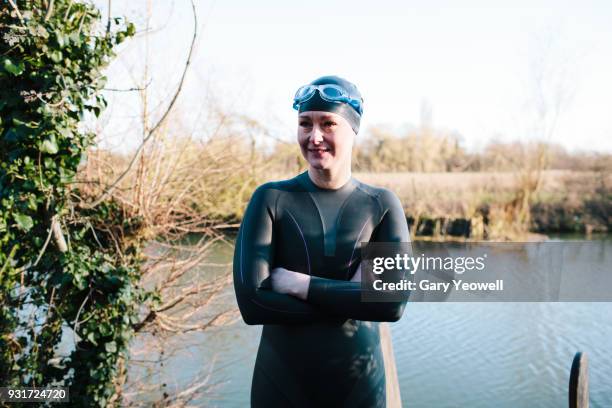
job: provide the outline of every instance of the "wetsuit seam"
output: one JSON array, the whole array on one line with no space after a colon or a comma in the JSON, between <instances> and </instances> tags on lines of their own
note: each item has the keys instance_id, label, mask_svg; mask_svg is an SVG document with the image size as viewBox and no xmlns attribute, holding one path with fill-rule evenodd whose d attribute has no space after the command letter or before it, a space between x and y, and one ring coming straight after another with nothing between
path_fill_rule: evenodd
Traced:
<instances>
[{"instance_id":1,"label":"wetsuit seam","mask_svg":"<svg viewBox=\"0 0 612 408\"><path fill-rule=\"evenodd\" d=\"M382 203L381 200L380 194L379 194L375 197L379 207L380 215L381 213L377 226L381 224L383 222L384 218L388 212L389 210L389 208L385 208Z\"/></svg>"},{"instance_id":2,"label":"wetsuit seam","mask_svg":"<svg viewBox=\"0 0 612 408\"><path fill-rule=\"evenodd\" d=\"M357 181L356 186L356 188L360 189L362 192L369 196L373 198L377 198L378 195L371 192L369 186L367 189L361 182Z\"/></svg>"},{"instance_id":3,"label":"wetsuit seam","mask_svg":"<svg viewBox=\"0 0 612 408\"><path fill-rule=\"evenodd\" d=\"M380 198L381 192L374 193L363 187L363 183L359 182L358 181L356 188L360 189L361 191L373 199L376 203L379 209L379 213L384 213L384 207L382 203ZM382 221L382 216L380 220L379 222Z\"/></svg>"},{"instance_id":4,"label":"wetsuit seam","mask_svg":"<svg viewBox=\"0 0 612 408\"><path fill-rule=\"evenodd\" d=\"M384 211L381 216L379 220L378 225L382 224L383 221L385 217L389 211L388 209Z\"/></svg>"},{"instance_id":5,"label":"wetsuit seam","mask_svg":"<svg viewBox=\"0 0 612 408\"><path fill-rule=\"evenodd\" d=\"M310 260L307 243L303 234L302 230L297 221L293 215L288 209L287 212L290 216L294 222L303 241L306 252L307 261L308 269L308 274L312 276L311 269Z\"/></svg>"},{"instance_id":6,"label":"wetsuit seam","mask_svg":"<svg viewBox=\"0 0 612 408\"><path fill-rule=\"evenodd\" d=\"M335 224L336 230L337 231L340 223L340 220L343 215L343 212L347 204L351 200L357 189L356 187L346 198L338 211L338 215L337 215ZM336 236L337 234L338 233L336 231Z\"/></svg>"},{"instance_id":7,"label":"wetsuit seam","mask_svg":"<svg viewBox=\"0 0 612 408\"><path fill-rule=\"evenodd\" d=\"M326 254L326 235L325 237L326 226L324 218L321 210L316 199L315 198L312 190L315 186L310 179L306 171L302 173L297 177L302 177L302 179L298 179L298 183L303 187L305 192L307 193L310 200L314 206L317 212L319 220L321 223L323 234L323 253ZM309 273L311 276L310 269L309 269Z\"/></svg>"},{"instance_id":8,"label":"wetsuit seam","mask_svg":"<svg viewBox=\"0 0 612 408\"><path fill-rule=\"evenodd\" d=\"M353 257L356 249L360 241L361 236L365 227L372 217L371 216L367 218L358 235L352 252L349 261L349 267L353 259Z\"/></svg>"},{"instance_id":9,"label":"wetsuit seam","mask_svg":"<svg viewBox=\"0 0 612 408\"><path fill-rule=\"evenodd\" d=\"M277 192L276 197L274 203L273 219L272 220L274 225L277 219L277 214L278 202L281 194Z\"/></svg>"},{"instance_id":10,"label":"wetsuit seam","mask_svg":"<svg viewBox=\"0 0 612 408\"><path fill-rule=\"evenodd\" d=\"M317 201L313 195L311 191L307 191L307 193L314 205L317 211L319 220L320 220L323 232L323 247L324 253L325 255L326 243L326 226L325 221L320 208Z\"/></svg>"}]
</instances>

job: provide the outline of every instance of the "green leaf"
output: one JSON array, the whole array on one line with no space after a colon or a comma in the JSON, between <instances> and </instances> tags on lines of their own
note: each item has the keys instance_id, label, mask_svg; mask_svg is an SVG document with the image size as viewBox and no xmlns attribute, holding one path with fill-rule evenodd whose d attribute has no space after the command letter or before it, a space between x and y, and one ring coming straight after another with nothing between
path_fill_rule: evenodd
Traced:
<instances>
[{"instance_id":1,"label":"green leaf","mask_svg":"<svg viewBox=\"0 0 612 408\"><path fill-rule=\"evenodd\" d=\"M75 172L71 170L60 167L59 171L60 175L60 181L63 183L68 183L73 181L74 180Z\"/></svg>"},{"instance_id":2,"label":"green leaf","mask_svg":"<svg viewBox=\"0 0 612 408\"><path fill-rule=\"evenodd\" d=\"M50 157L45 157L44 161L43 162L45 168L48 169L54 169L56 168L56 164L54 160Z\"/></svg>"},{"instance_id":3,"label":"green leaf","mask_svg":"<svg viewBox=\"0 0 612 408\"><path fill-rule=\"evenodd\" d=\"M112 332L112 327L108 324L101 324L99 327L99 331L102 336L107 336L111 334Z\"/></svg>"},{"instance_id":4,"label":"green leaf","mask_svg":"<svg viewBox=\"0 0 612 408\"><path fill-rule=\"evenodd\" d=\"M51 154L55 154L59 151L55 135L51 134L49 137L44 140L41 146L41 151Z\"/></svg>"},{"instance_id":5,"label":"green leaf","mask_svg":"<svg viewBox=\"0 0 612 408\"><path fill-rule=\"evenodd\" d=\"M66 45L66 41L67 42L62 33L56 30L55 33L59 47L62 48Z\"/></svg>"},{"instance_id":6,"label":"green leaf","mask_svg":"<svg viewBox=\"0 0 612 408\"><path fill-rule=\"evenodd\" d=\"M134 24L130 22L127 27L127 35L129 36L133 36L135 33L135 26Z\"/></svg>"},{"instance_id":7,"label":"green leaf","mask_svg":"<svg viewBox=\"0 0 612 408\"><path fill-rule=\"evenodd\" d=\"M59 127L57 130L61 136L65 137L66 138L72 138L73 136L71 129L64 127Z\"/></svg>"},{"instance_id":8,"label":"green leaf","mask_svg":"<svg viewBox=\"0 0 612 408\"><path fill-rule=\"evenodd\" d=\"M92 343L95 345L97 345L95 333L93 332L89 332L91 333L88 333L86 338Z\"/></svg>"},{"instance_id":9,"label":"green leaf","mask_svg":"<svg viewBox=\"0 0 612 408\"><path fill-rule=\"evenodd\" d=\"M33 221L31 217L27 215L23 214L15 214L14 218L20 228L26 232L30 230L33 226Z\"/></svg>"},{"instance_id":10,"label":"green leaf","mask_svg":"<svg viewBox=\"0 0 612 408\"><path fill-rule=\"evenodd\" d=\"M63 56L61 51L55 50L57 51L53 51L50 56L53 62L58 63L60 63L62 60Z\"/></svg>"},{"instance_id":11,"label":"green leaf","mask_svg":"<svg viewBox=\"0 0 612 408\"><path fill-rule=\"evenodd\" d=\"M36 199L34 195L33 194L28 197L28 208L33 211L36 211L38 206L37 205Z\"/></svg>"},{"instance_id":12,"label":"green leaf","mask_svg":"<svg viewBox=\"0 0 612 408\"><path fill-rule=\"evenodd\" d=\"M110 353L114 353L117 352L117 347L115 342L114 341L105 344L105 350Z\"/></svg>"},{"instance_id":13,"label":"green leaf","mask_svg":"<svg viewBox=\"0 0 612 408\"><path fill-rule=\"evenodd\" d=\"M24 70L24 66L23 62L19 62L17 65L10 60L12 59L6 58L5 57L3 64L4 69L8 72L16 76L20 75L23 71Z\"/></svg>"},{"instance_id":14,"label":"green leaf","mask_svg":"<svg viewBox=\"0 0 612 408\"><path fill-rule=\"evenodd\" d=\"M76 32L73 33L69 35L70 40L74 45L79 46L81 45L81 41L80 34Z\"/></svg>"}]
</instances>

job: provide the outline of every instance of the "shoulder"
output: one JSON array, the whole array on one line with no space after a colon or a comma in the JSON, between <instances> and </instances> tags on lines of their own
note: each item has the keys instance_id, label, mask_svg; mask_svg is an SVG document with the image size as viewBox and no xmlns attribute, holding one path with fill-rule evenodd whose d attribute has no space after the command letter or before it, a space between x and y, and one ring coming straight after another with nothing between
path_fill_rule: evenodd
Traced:
<instances>
[{"instance_id":1,"label":"shoulder","mask_svg":"<svg viewBox=\"0 0 612 408\"><path fill-rule=\"evenodd\" d=\"M370 185L357 180L357 188L361 190L363 193L367 194L377 201L383 211L385 211L391 208L396 207L402 208L401 202L395 193L387 188Z\"/></svg>"},{"instance_id":2,"label":"shoulder","mask_svg":"<svg viewBox=\"0 0 612 408\"><path fill-rule=\"evenodd\" d=\"M289 179L276 181L270 181L260 185L254 191L251 199L276 200L281 193L286 192L295 191L299 185L297 181L297 177Z\"/></svg>"}]
</instances>

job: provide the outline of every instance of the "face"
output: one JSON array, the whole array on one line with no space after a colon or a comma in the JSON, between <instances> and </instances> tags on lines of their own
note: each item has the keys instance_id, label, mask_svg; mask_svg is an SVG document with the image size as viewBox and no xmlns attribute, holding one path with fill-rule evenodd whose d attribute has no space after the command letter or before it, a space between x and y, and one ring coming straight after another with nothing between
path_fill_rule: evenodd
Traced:
<instances>
[{"instance_id":1,"label":"face","mask_svg":"<svg viewBox=\"0 0 612 408\"><path fill-rule=\"evenodd\" d=\"M351 159L351 155L355 134L348 121L341 116L330 112L316 111L299 112L298 119L298 142L300 146L302 154L311 167L321 170L332 170L340 168L347 165L350 167Z\"/></svg>"}]
</instances>

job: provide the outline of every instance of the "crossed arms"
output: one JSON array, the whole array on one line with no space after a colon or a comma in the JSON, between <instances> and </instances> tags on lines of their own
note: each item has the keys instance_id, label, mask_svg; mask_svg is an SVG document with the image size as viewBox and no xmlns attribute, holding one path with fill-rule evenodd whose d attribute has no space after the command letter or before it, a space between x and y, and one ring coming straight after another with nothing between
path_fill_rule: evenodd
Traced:
<instances>
[{"instance_id":1,"label":"crossed arms","mask_svg":"<svg viewBox=\"0 0 612 408\"><path fill-rule=\"evenodd\" d=\"M407 294L401 301L391 302L363 302L361 298L361 264L350 281L329 279L300 273L281 268L272 268L271 262L273 250L273 220L269 208L266 204L266 190L258 189L253 195L249 204L237 238L234 256L234 285L240 311L245 322L250 325L261 324L301 324L343 319L352 319L368 321L396 321L401 318L407 299ZM409 234L403 209L394 194L387 191L385 211L376 228L375 240L379 242L409 242Z\"/></svg>"}]
</instances>

